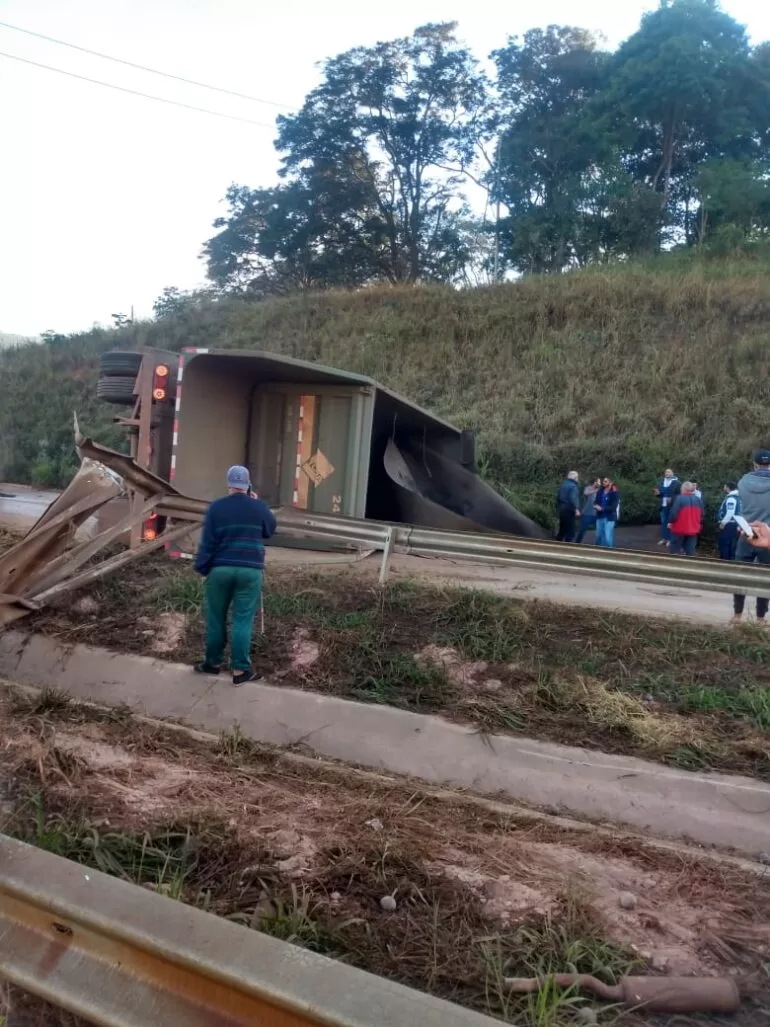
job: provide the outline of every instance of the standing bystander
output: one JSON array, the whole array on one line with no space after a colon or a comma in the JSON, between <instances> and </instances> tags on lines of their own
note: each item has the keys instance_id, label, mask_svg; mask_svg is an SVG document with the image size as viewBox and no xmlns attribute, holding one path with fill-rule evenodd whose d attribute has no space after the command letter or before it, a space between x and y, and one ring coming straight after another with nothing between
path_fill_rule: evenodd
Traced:
<instances>
[{"instance_id":1,"label":"standing bystander","mask_svg":"<svg viewBox=\"0 0 770 1027\"><path fill-rule=\"evenodd\" d=\"M619 510L620 497L618 489L611 479L605 476L602 480L601 485L595 496L594 503L596 514L596 545L610 548L614 547L614 536Z\"/></svg>"},{"instance_id":2,"label":"standing bystander","mask_svg":"<svg viewBox=\"0 0 770 1027\"><path fill-rule=\"evenodd\" d=\"M579 475L577 471L569 471L565 479L560 486L557 493L556 501L559 524L558 532L556 537L557 541L571 542L575 539L576 520L581 514L580 502Z\"/></svg>"},{"instance_id":3,"label":"standing bystander","mask_svg":"<svg viewBox=\"0 0 770 1027\"><path fill-rule=\"evenodd\" d=\"M261 603L265 557L264 542L274 534L277 522L270 508L251 491L250 476L247 468L237 465L229 468L227 476L228 495L212 502L206 513L199 547L194 564L195 570L205 577L206 650L204 660L195 666L196 672L215 675L220 672L226 644L228 613L232 607L232 632L231 655L233 685L239 686L255 679L256 675L251 665L250 651L254 617Z\"/></svg>"},{"instance_id":4,"label":"standing bystander","mask_svg":"<svg viewBox=\"0 0 770 1027\"><path fill-rule=\"evenodd\" d=\"M742 509L742 516L750 523L759 522L766 523L770 522L770 450L760 449L753 455L753 469L744 475L738 482L737 489ZM760 547L753 547L747 539L739 537L736 547L735 560L740 562L770 564L770 550ZM736 593L733 597L733 614L732 623L737 626L741 623L745 605L746 595ZM765 623L770 602L767 597L756 597L756 617L758 622Z\"/></svg>"},{"instance_id":5,"label":"standing bystander","mask_svg":"<svg viewBox=\"0 0 770 1027\"><path fill-rule=\"evenodd\" d=\"M671 506L668 528L670 533L669 552L674 555L694 556L696 551L699 536L702 529L703 513L703 507L702 500L697 496L695 484L691 482L684 482L678 495Z\"/></svg>"},{"instance_id":6,"label":"standing bystander","mask_svg":"<svg viewBox=\"0 0 770 1027\"><path fill-rule=\"evenodd\" d=\"M596 528L596 511L594 505L595 497L601 486L601 480L597 478L584 487L584 503L580 521L579 530L576 539L577 544L582 542L587 532Z\"/></svg>"},{"instance_id":7,"label":"standing bystander","mask_svg":"<svg viewBox=\"0 0 770 1027\"><path fill-rule=\"evenodd\" d=\"M659 514L661 537L658 545L666 545L670 539L669 525L671 507L680 490L680 480L671 468L667 468L662 479L654 490L655 495L659 497Z\"/></svg>"},{"instance_id":8,"label":"standing bystander","mask_svg":"<svg viewBox=\"0 0 770 1027\"><path fill-rule=\"evenodd\" d=\"M738 490L735 482L726 482L723 487L724 497L720 505L717 516L718 528L718 549L720 560L734 560L739 535L737 523L735 519L736 515L742 515L742 507Z\"/></svg>"}]
</instances>

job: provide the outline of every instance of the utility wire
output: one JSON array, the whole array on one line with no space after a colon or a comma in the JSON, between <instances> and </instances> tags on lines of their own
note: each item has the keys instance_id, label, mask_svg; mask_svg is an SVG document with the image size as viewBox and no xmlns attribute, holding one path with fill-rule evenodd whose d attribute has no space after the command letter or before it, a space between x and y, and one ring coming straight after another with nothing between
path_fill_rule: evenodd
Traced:
<instances>
[{"instance_id":1,"label":"utility wire","mask_svg":"<svg viewBox=\"0 0 770 1027\"><path fill-rule=\"evenodd\" d=\"M39 68L54 72L86 82L147 99L226 119L253 125L258 127L274 129L275 125L229 114L146 93L111 83L91 78L75 73L0 51L0 57L18 61Z\"/></svg>"},{"instance_id":2,"label":"utility wire","mask_svg":"<svg viewBox=\"0 0 770 1027\"><path fill-rule=\"evenodd\" d=\"M290 105L260 98L225 88L201 82L139 64L86 48L82 46L48 36L38 32L0 21L0 27L10 29L91 55L139 70L178 81L183 83L229 95L250 101L290 110L297 109Z\"/></svg>"}]
</instances>

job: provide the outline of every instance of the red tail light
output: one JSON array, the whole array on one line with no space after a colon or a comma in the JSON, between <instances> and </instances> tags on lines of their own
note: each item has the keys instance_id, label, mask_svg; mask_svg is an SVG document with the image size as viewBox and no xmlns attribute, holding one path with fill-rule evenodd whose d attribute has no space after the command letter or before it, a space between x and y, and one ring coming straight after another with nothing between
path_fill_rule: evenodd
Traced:
<instances>
[{"instance_id":1,"label":"red tail light","mask_svg":"<svg viewBox=\"0 0 770 1027\"><path fill-rule=\"evenodd\" d=\"M158 514L151 514L149 518L144 522L142 536L145 541L152 541L157 538L158 533L157 528L157 524Z\"/></svg>"},{"instance_id":2,"label":"red tail light","mask_svg":"<svg viewBox=\"0 0 770 1027\"><path fill-rule=\"evenodd\" d=\"M167 365L159 364L155 369L153 387L153 399L156 401L162 401L166 399L168 394L168 381L169 369Z\"/></svg>"}]
</instances>

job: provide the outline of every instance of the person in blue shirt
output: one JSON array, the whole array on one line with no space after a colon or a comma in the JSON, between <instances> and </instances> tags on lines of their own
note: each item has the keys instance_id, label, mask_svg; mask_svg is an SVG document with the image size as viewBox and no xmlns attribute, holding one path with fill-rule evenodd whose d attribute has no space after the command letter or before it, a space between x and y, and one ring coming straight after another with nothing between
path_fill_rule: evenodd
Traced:
<instances>
[{"instance_id":1,"label":"person in blue shirt","mask_svg":"<svg viewBox=\"0 0 770 1027\"><path fill-rule=\"evenodd\" d=\"M597 517L596 524L596 545L610 548L614 547L614 535L619 513L620 498L618 488L608 477L603 477L600 488L593 499Z\"/></svg>"},{"instance_id":2,"label":"person in blue shirt","mask_svg":"<svg viewBox=\"0 0 770 1027\"><path fill-rule=\"evenodd\" d=\"M720 559L727 560L733 560L735 556L739 534L738 527L735 517L742 514L742 505L736 482L726 482L724 486L724 497L717 513L718 531L718 550Z\"/></svg>"},{"instance_id":3,"label":"person in blue shirt","mask_svg":"<svg viewBox=\"0 0 770 1027\"><path fill-rule=\"evenodd\" d=\"M252 492L248 468L238 465L229 468L227 475L228 495L212 502L206 513L199 547L194 564L195 570L205 578L206 647L204 661L195 665L196 672L215 675L220 672L226 644L228 611L232 608L231 664L233 685L239 686L255 679L256 675L251 665L250 651L254 617L260 605L265 561L264 541L272 536L276 529L276 520L270 508Z\"/></svg>"}]
</instances>

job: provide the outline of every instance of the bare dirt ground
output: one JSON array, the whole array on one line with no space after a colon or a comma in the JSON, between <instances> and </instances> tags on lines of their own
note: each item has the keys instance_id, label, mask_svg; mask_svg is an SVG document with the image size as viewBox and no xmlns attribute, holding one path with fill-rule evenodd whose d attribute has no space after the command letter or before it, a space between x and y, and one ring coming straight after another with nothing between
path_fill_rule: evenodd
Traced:
<instances>
[{"instance_id":1,"label":"bare dirt ground","mask_svg":"<svg viewBox=\"0 0 770 1027\"><path fill-rule=\"evenodd\" d=\"M573 994L556 995L545 1019L530 1000L510 996L503 978L578 969L611 980L624 973L736 975L745 997L741 1013L728 1021L738 1027L760 1027L770 1014L770 889L764 872L671 846L667 850L620 830L616 835L573 827L518 809L257 747L235 731L216 739L71 702L57 693L30 694L10 687L0 692L0 778L6 793L1 829L42 847L264 931L517 1024L544 1027L574 1023L574 1013L591 1002ZM595 1006L603 1023L664 1024L667 1020ZM677 1024L722 1022L678 1017Z\"/></svg>"}]
</instances>

